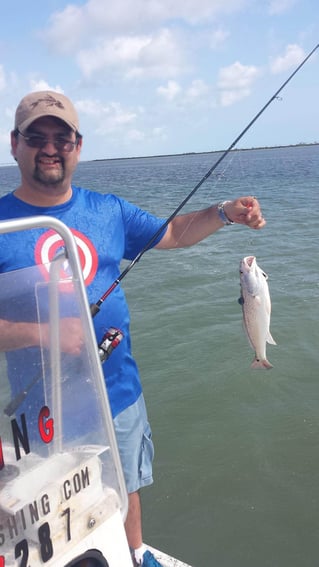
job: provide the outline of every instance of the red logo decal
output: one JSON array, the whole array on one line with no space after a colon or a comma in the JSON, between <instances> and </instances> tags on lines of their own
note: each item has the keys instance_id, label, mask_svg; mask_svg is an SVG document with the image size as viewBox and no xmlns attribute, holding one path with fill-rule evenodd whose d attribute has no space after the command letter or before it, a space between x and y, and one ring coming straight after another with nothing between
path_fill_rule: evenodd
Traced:
<instances>
[{"instance_id":1,"label":"red logo decal","mask_svg":"<svg viewBox=\"0 0 319 567\"><path fill-rule=\"evenodd\" d=\"M72 234L74 235L77 246L85 284L88 285L92 282L96 274L98 263L98 256L95 248L92 242L84 235L80 232L74 229L71 229ZM40 237L35 248L35 260L38 265L45 265L51 262L59 250L64 247L64 242L60 235L53 230L49 230ZM67 266L67 262L66 260L65 270L63 274L63 278L68 278ZM48 278L48 271L46 271L46 275Z\"/></svg>"}]
</instances>

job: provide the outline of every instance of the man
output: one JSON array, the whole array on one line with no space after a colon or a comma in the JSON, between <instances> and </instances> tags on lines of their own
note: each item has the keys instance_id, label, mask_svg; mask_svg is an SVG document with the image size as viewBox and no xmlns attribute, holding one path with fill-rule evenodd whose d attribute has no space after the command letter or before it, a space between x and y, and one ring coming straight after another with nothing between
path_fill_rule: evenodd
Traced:
<instances>
[{"instance_id":1,"label":"man","mask_svg":"<svg viewBox=\"0 0 319 567\"><path fill-rule=\"evenodd\" d=\"M14 129L11 134L12 154L20 169L21 183L14 192L0 199L0 220L42 214L56 217L65 223L89 249L92 257L92 269L86 280L89 303L95 302L118 277L120 261L124 258L131 260L145 247L164 221L113 195L88 191L72 185L72 176L79 160L82 143L77 113L71 101L59 93L47 91L32 93L23 98L16 110ZM159 563L143 545L139 488L152 483L152 468L153 446L137 367L131 353L129 329L129 314L123 292L119 285L107 300L107 308L93 319L98 342L109 325L118 326L124 332L124 339L104 366L105 377L129 498L129 507L125 525L127 537L135 564L145 567L161 567ZM237 223L256 229L262 228L265 224L256 198L248 196L208 207L207 209L175 217L152 244L154 248L165 249L191 246L228 224ZM24 246L12 245L13 239L22 238L12 233L0 237L0 272L33 265L41 255L41 248L46 236L42 229L32 237L24 236ZM39 336L28 323L10 324L0 319L0 349L39 346ZM81 347L81 338L78 333L76 320L71 318L64 327L65 339L63 350L75 355ZM138 465L142 458L144 464L142 473Z\"/></svg>"}]
</instances>

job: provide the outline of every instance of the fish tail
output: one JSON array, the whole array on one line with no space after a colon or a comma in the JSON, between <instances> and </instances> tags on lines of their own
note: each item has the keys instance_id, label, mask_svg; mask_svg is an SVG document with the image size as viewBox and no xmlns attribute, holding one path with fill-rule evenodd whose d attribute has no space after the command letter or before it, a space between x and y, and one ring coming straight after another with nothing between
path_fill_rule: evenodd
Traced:
<instances>
[{"instance_id":1,"label":"fish tail","mask_svg":"<svg viewBox=\"0 0 319 567\"><path fill-rule=\"evenodd\" d=\"M268 369L266 370L273 368L273 365L266 359L258 359L255 357L251 365L251 368L258 369Z\"/></svg>"}]
</instances>

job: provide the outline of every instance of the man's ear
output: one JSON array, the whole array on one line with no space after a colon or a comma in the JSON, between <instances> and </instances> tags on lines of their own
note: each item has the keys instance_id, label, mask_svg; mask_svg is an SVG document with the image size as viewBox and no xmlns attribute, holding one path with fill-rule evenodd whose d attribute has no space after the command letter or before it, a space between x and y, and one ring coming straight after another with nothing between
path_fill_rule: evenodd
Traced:
<instances>
[{"instance_id":1,"label":"man's ear","mask_svg":"<svg viewBox=\"0 0 319 567\"><path fill-rule=\"evenodd\" d=\"M16 154L16 150L18 142L16 133L15 131L11 131L11 153L16 162L17 161Z\"/></svg>"}]
</instances>

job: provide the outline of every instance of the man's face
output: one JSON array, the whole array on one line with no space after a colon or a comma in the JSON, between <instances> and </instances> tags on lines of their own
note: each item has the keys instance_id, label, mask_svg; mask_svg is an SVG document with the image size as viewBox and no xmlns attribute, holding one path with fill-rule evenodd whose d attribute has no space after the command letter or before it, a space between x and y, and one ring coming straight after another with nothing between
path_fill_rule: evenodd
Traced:
<instances>
[{"instance_id":1,"label":"man's face","mask_svg":"<svg viewBox=\"0 0 319 567\"><path fill-rule=\"evenodd\" d=\"M76 134L65 123L55 118L49 116L40 118L32 123L24 134L25 135L18 134L17 137L12 136L12 153L19 165L21 172L22 180L32 185L41 186L42 190L46 188L67 188L70 186L72 175L78 163L81 147L81 139L76 141ZM32 147L35 145L43 147Z\"/></svg>"}]
</instances>

